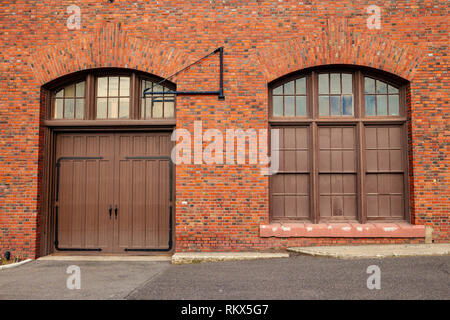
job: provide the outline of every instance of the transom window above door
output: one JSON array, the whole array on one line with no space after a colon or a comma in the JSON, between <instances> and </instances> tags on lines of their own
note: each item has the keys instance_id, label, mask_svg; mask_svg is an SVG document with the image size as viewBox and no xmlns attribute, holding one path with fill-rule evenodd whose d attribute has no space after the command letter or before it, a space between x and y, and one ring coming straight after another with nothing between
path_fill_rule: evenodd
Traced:
<instances>
[{"instance_id":1,"label":"transom window above door","mask_svg":"<svg viewBox=\"0 0 450 320\"><path fill-rule=\"evenodd\" d=\"M370 118L374 117L399 118L405 115L403 101L404 97L401 84L396 81L391 82L390 79L380 79L371 74L358 71L347 71L333 70L328 72L324 71L311 72L297 76L292 76L272 84L269 93L270 119L285 119L289 118L310 119Z\"/></svg>"},{"instance_id":2,"label":"transom window above door","mask_svg":"<svg viewBox=\"0 0 450 320\"><path fill-rule=\"evenodd\" d=\"M270 177L270 211L272 220L301 220L315 222L361 222L383 220L406 220L408 211L408 173L405 81L370 71L341 68L319 69L287 77L271 83L269 91L269 121L271 128L279 130L279 171Z\"/></svg>"},{"instance_id":3,"label":"transom window above door","mask_svg":"<svg viewBox=\"0 0 450 320\"><path fill-rule=\"evenodd\" d=\"M120 70L95 70L90 73L86 73L57 83L49 90L51 95L51 106L48 117L55 120L154 120L175 119L175 94L165 94L148 96L144 99L142 95L143 90L148 88L160 92L167 92L176 89L174 84L143 73Z\"/></svg>"}]
</instances>

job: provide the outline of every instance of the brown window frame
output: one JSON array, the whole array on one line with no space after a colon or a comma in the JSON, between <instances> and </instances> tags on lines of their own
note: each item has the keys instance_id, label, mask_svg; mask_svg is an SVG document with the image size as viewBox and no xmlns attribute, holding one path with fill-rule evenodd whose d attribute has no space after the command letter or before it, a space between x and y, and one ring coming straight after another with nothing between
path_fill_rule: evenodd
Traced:
<instances>
[{"instance_id":1,"label":"brown window frame","mask_svg":"<svg viewBox=\"0 0 450 320\"><path fill-rule=\"evenodd\" d=\"M410 221L409 206L409 176L407 122L407 105L406 94L407 82L400 78L380 71L367 68L359 68L347 66L325 66L307 69L300 73L293 73L269 83L268 89L268 120L270 128L308 127L310 151L309 155L310 179L310 213L308 218L304 218L280 216L278 213L274 214L273 195L273 176L269 177L269 203L270 219L274 221L296 221L317 223L338 222L353 222L362 223L380 221L386 222L391 221ZM318 130L322 127L333 127L331 126L346 127L353 127L355 131L356 191L357 196L356 209L356 219L341 219L320 217L319 206ZM367 210L366 177L368 173L366 165L365 145L366 133L366 127L383 126L389 127L394 125L401 128L403 181L403 211L401 217L397 216L384 217L368 217ZM338 116L319 116L318 89L318 73L351 73L353 84L353 116L344 115ZM306 77L307 117L285 116L273 117L273 97L272 92L274 88L301 77ZM369 77L386 83L399 89L399 115L373 116L365 116L365 107L364 77Z\"/></svg>"},{"instance_id":2,"label":"brown window frame","mask_svg":"<svg viewBox=\"0 0 450 320\"><path fill-rule=\"evenodd\" d=\"M146 73L133 70L113 68L106 68L104 69L98 69L81 72L63 77L47 84L44 88L46 92L46 112L45 117L46 121L46 125L51 126L71 125L98 124L116 125L136 123L137 122L149 124L154 123L159 124L174 124L176 117L176 97L175 97L173 117L149 118L146 119L141 117L141 101L142 93L141 86L142 80L151 81L157 83L162 81L162 78ZM97 100L97 79L100 77L113 77L115 76L130 77L130 109L128 118L96 118ZM55 118L55 99L56 92L72 84L75 84L85 80L85 92L84 115L83 119L73 119ZM176 90L176 85L169 81L165 81L160 85L171 90Z\"/></svg>"}]
</instances>

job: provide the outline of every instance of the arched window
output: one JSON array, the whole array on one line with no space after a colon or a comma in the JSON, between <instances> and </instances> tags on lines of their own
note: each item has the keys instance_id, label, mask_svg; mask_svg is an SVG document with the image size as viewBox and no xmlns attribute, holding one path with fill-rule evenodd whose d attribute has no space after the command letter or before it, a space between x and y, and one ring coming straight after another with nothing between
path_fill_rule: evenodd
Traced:
<instances>
[{"instance_id":1,"label":"arched window","mask_svg":"<svg viewBox=\"0 0 450 320\"><path fill-rule=\"evenodd\" d=\"M405 220L408 215L408 182L405 95L405 82L400 79L369 71L341 68L326 69L320 68L271 82L269 93L269 120L272 129L280 129L280 165L279 172L270 178L270 202L271 218L275 220L303 220L317 222L347 221L364 223L368 221L385 220Z\"/></svg>"},{"instance_id":2,"label":"arched window","mask_svg":"<svg viewBox=\"0 0 450 320\"><path fill-rule=\"evenodd\" d=\"M150 95L144 99L142 95L144 89L151 88L151 90L161 92L176 89L174 84L143 73L111 69L113 70L94 70L89 73L84 73L67 78L49 85L51 96L51 108L48 117L54 120L116 120L141 119L145 120L162 119L175 119L175 98L174 94Z\"/></svg>"}]
</instances>

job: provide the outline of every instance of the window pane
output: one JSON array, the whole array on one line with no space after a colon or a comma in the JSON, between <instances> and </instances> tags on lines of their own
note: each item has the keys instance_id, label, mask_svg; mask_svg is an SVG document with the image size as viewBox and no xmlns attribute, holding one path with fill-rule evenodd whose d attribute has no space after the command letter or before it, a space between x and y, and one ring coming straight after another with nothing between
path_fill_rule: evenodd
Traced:
<instances>
[{"instance_id":1,"label":"window pane","mask_svg":"<svg viewBox=\"0 0 450 320\"><path fill-rule=\"evenodd\" d=\"M71 98L75 96L75 85L72 85L65 87L64 92L66 98L70 97Z\"/></svg>"},{"instance_id":2,"label":"window pane","mask_svg":"<svg viewBox=\"0 0 450 320\"><path fill-rule=\"evenodd\" d=\"M155 85L154 83L153 90L155 92L163 92L163 87L160 85Z\"/></svg>"},{"instance_id":3,"label":"window pane","mask_svg":"<svg viewBox=\"0 0 450 320\"><path fill-rule=\"evenodd\" d=\"M375 110L375 96L373 95L366 95L365 98L365 112L367 116L372 116L376 115Z\"/></svg>"},{"instance_id":4,"label":"window pane","mask_svg":"<svg viewBox=\"0 0 450 320\"><path fill-rule=\"evenodd\" d=\"M287 94L292 94L293 96L294 92L294 81L291 81L287 83L284 86L284 92L285 96Z\"/></svg>"},{"instance_id":5,"label":"window pane","mask_svg":"<svg viewBox=\"0 0 450 320\"><path fill-rule=\"evenodd\" d=\"M352 74L342 74L342 93L346 94L350 94L353 93L352 82Z\"/></svg>"},{"instance_id":6,"label":"window pane","mask_svg":"<svg viewBox=\"0 0 450 320\"><path fill-rule=\"evenodd\" d=\"M151 118L151 110L152 102L152 98L148 97L150 98L146 98L146 103L145 118Z\"/></svg>"},{"instance_id":7,"label":"window pane","mask_svg":"<svg viewBox=\"0 0 450 320\"><path fill-rule=\"evenodd\" d=\"M74 117L74 100L72 99L65 99L64 112L64 118L69 119L73 119Z\"/></svg>"},{"instance_id":8,"label":"window pane","mask_svg":"<svg viewBox=\"0 0 450 320\"><path fill-rule=\"evenodd\" d=\"M296 99L296 116L306 116L306 96L297 96Z\"/></svg>"},{"instance_id":9,"label":"window pane","mask_svg":"<svg viewBox=\"0 0 450 320\"><path fill-rule=\"evenodd\" d=\"M119 78L117 77L109 77L109 86L108 90L109 96L118 96L118 84Z\"/></svg>"},{"instance_id":10,"label":"window pane","mask_svg":"<svg viewBox=\"0 0 450 320\"><path fill-rule=\"evenodd\" d=\"M295 112L295 105L294 96L286 96L285 99L285 116L294 116Z\"/></svg>"},{"instance_id":11,"label":"window pane","mask_svg":"<svg viewBox=\"0 0 450 320\"><path fill-rule=\"evenodd\" d=\"M97 101L97 118L100 119L105 119L107 114L107 98L98 98Z\"/></svg>"},{"instance_id":12,"label":"window pane","mask_svg":"<svg viewBox=\"0 0 450 320\"><path fill-rule=\"evenodd\" d=\"M377 80L376 82L377 92L379 94L383 94L387 93L387 84L381 81Z\"/></svg>"},{"instance_id":13,"label":"window pane","mask_svg":"<svg viewBox=\"0 0 450 320\"><path fill-rule=\"evenodd\" d=\"M147 99L141 98L141 118L145 118L145 100Z\"/></svg>"},{"instance_id":14,"label":"window pane","mask_svg":"<svg viewBox=\"0 0 450 320\"><path fill-rule=\"evenodd\" d=\"M59 119L63 118L63 104L64 100L62 99L56 99L55 102L55 106L54 117L55 119ZM61 91L62 93L62 90Z\"/></svg>"},{"instance_id":15,"label":"window pane","mask_svg":"<svg viewBox=\"0 0 450 320\"><path fill-rule=\"evenodd\" d=\"M319 115L322 116L328 116L329 114L329 96L319 96Z\"/></svg>"},{"instance_id":16,"label":"window pane","mask_svg":"<svg viewBox=\"0 0 450 320\"><path fill-rule=\"evenodd\" d=\"M340 97L341 96L331 96L331 115L339 115L341 114Z\"/></svg>"},{"instance_id":17,"label":"window pane","mask_svg":"<svg viewBox=\"0 0 450 320\"><path fill-rule=\"evenodd\" d=\"M389 95L389 115L399 115L399 96L397 95Z\"/></svg>"},{"instance_id":18,"label":"window pane","mask_svg":"<svg viewBox=\"0 0 450 320\"><path fill-rule=\"evenodd\" d=\"M162 108L163 104L161 100L162 99L158 99L158 100L153 102L153 118L162 118Z\"/></svg>"},{"instance_id":19,"label":"window pane","mask_svg":"<svg viewBox=\"0 0 450 320\"><path fill-rule=\"evenodd\" d=\"M80 82L76 84L76 97L84 97L85 95L85 82L83 81L84 82Z\"/></svg>"},{"instance_id":20,"label":"window pane","mask_svg":"<svg viewBox=\"0 0 450 320\"><path fill-rule=\"evenodd\" d=\"M283 94L283 87L281 86L279 86L273 89L273 94L281 94L279 95Z\"/></svg>"},{"instance_id":21,"label":"window pane","mask_svg":"<svg viewBox=\"0 0 450 320\"><path fill-rule=\"evenodd\" d=\"M167 99L164 103L164 118L170 118L174 117L174 101L168 100Z\"/></svg>"},{"instance_id":22,"label":"window pane","mask_svg":"<svg viewBox=\"0 0 450 320\"><path fill-rule=\"evenodd\" d=\"M84 99L77 99L76 102L76 116L75 114L76 119L83 119L84 117Z\"/></svg>"},{"instance_id":23,"label":"window pane","mask_svg":"<svg viewBox=\"0 0 450 320\"><path fill-rule=\"evenodd\" d=\"M129 96L130 94L130 89L129 91L130 85L130 78L128 77L120 77L120 96Z\"/></svg>"},{"instance_id":24,"label":"window pane","mask_svg":"<svg viewBox=\"0 0 450 320\"><path fill-rule=\"evenodd\" d=\"M353 115L353 101L352 96L344 96L342 97L343 107L343 115Z\"/></svg>"},{"instance_id":25,"label":"window pane","mask_svg":"<svg viewBox=\"0 0 450 320\"><path fill-rule=\"evenodd\" d=\"M319 93L322 94L327 94L329 93L329 89L328 74L319 74L318 79L319 77Z\"/></svg>"},{"instance_id":26,"label":"window pane","mask_svg":"<svg viewBox=\"0 0 450 320\"><path fill-rule=\"evenodd\" d=\"M332 73L334 74L330 74L330 84L331 88L330 89L330 93L335 94L340 94L341 92L340 78L340 74L336 74Z\"/></svg>"},{"instance_id":27,"label":"window pane","mask_svg":"<svg viewBox=\"0 0 450 320\"><path fill-rule=\"evenodd\" d=\"M102 97L106 97L107 95L107 77L101 77L97 79L97 96Z\"/></svg>"},{"instance_id":28,"label":"window pane","mask_svg":"<svg viewBox=\"0 0 450 320\"><path fill-rule=\"evenodd\" d=\"M367 93L375 93L375 80L371 78L365 77L365 87L364 92Z\"/></svg>"},{"instance_id":29,"label":"window pane","mask_svg":"<svg viewBox=\"0 0 450 320\"><path fill-rule=\"evenodd\" d=\"M398 89L390 85L389 84L388 89L389 93L398 93L399 91Z\"/></svg>"},{"instance_id":30,"label":"window pane","mask_svg":"<svg viewBox=\"0 0 450 320\"><path fill-rule=\"evenodd\" d=\"M109 98L108 103L108 118L118 118L118 98Z\"/></svg>"},{"instance_id":31,"label":"window pane","mask_svg":"<svg viewBox=\"0 0 450 320\"><path fill-rule=\"evenodd\" d=\"M64 97L64 89L62 89L56 92L56 96L57 98L61 98Z\"/></svg>"},{"instance_id":32,"label":"window pane","mask_svg":"<svg viewBox=\"0 0 450 320\"><path fill-rule=\"evenodd\" d=\"M282 116L283 114L283 97L281 96L273 96L273 116Z\"/></svg>"},{"instance_id":33,"label":"window pane","mask_svg":"<svg viewBox=\"0 0 450 320\"><path fill-rule=\"evenodd\" d=\"M306 94L306 79L304 76L303 78L297 79L296 82L296 94Z\"/></svg>"},{"instance_id":34,"label":"window pane","mask_svg":"<svg viewBox=\"0 0 450 320\"><path fill-rule=\"evenodd\" d=\"M129 118L129 113L130 109L129 104L130 98L120 98L120 105L119 114L119 118Z\"/></svg>"},{"instance_id":35,"label":"window pane","mask_svg":"<svg viewBox=\"0 0 450 320\"><path fill-rule=\"evenodd\" d=\"M378 95L377 98L377 115L387 115L387 96L385 95Z\"/></svg>"},{"instance_id":36,"label":"window pane","mask_svg":"<svg viewBox=\"0 0 450 320\"><path fill-rule=\"evenodd\" d=\"M144 89L151 88L152 88L152 82L143 80L142 83L143 83L142 85ZM149 90L150 93L152 90Z\"/></svg>"}]
</instances>

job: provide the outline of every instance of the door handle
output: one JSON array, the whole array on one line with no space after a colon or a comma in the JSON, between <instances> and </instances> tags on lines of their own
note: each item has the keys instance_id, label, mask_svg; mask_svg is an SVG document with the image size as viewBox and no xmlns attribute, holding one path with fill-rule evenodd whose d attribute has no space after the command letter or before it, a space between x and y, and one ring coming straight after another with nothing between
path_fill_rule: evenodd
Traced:
<instances>
[{"instance_id":1,"label":"door handle","mask_svg":"<svg viewBox=\"0 0 450 320\"><path fill-rule=\"evenodd\" d=\"M115 219L117 219L118 209L116 204L115 207Z\"/></svg>"},{"instance_id":2,"label":"door handle","mask_svg":"<svg viewBox=\"0 0 450 320\"><path fill-rule=\"evenodd\" d=\"M112 212L112 205L110 205L109 210L109 217L111 220Z\"/></svg>"}]
</instances>

